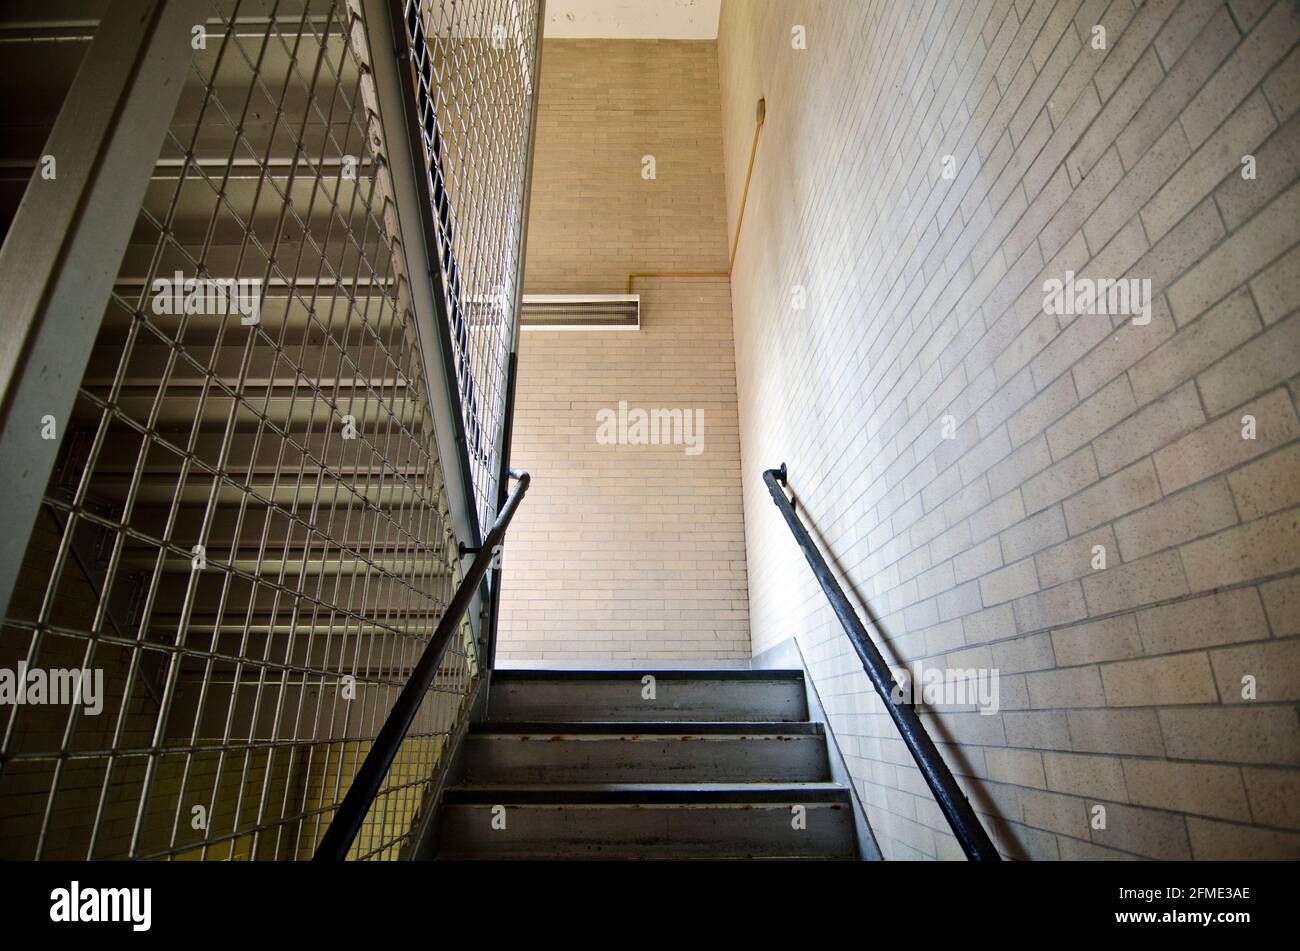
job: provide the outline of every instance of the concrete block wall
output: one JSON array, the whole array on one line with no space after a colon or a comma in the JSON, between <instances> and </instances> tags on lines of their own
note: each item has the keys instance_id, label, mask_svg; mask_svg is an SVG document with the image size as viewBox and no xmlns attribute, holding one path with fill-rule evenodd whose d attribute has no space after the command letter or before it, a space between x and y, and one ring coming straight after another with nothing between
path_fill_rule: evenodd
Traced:
<instances>
[{"instance_id":1,"label":"concrete block wall","mask_svg":"<svg viewBox=\"0 0 1300 951\"><path fill-rule=\"evenodd\" d=\"M521 340L512 463L529 470L534 481L508 537L498 658L503 663L654 660L700 663L748 658L749 645L731 308L727 279L646 279L635 285L643 300L641 331L525 331ZM544 49L525 289L531 293L624 293L630 271L725 271L728 261L716 45L710 42L547 40ZM678 410L703 413L703 437L698 453L683 445L602 444L598 439L598 412L618 410L621 402L632 410ZM655 156L654 178L642 177L645 155Z\"/></svg>"},{"instance_id":2,"label":"concrete block wall","mask_svg":"<svg viewBox=\"0 0 1300 951\"><path fill-rule=\"evenodd\" d=\"M544 41L525 278L526 289L533 293L623 293L630 271L726 271L728 260L717 51L713 42L653 40L551 40ZM653 159L653 179L649 175L648 156Z\"/></svg>"},{"instance_id":3,"label":"concrete block wall","mask_svg":"<svg viewBox=\"0 0 1300 951\"><path fill-rule=\"evenodd\" d=\"M999 670L999 713L950 706L926 714L934 735L1005 855L1024 859L1300 857L1300 313L1300 13L1292 0L882 0L727 0L719 42L729 217L736 220L758 96L767 96L767 115L732 284L753 648L756 653L796 633L887 858L955 858L961 853L760 482L761 470L787 461L799 505L892 663ZM1047 313L1044 283L1077 276L1150 280L1150 319Z\"/></svg>"}]
</instances>

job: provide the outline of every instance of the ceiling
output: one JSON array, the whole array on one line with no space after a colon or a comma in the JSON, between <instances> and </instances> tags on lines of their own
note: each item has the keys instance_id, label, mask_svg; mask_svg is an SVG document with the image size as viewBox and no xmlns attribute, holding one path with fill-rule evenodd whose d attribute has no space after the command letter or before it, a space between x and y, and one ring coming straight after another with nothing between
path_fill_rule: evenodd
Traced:
<instances>
[{"instance_id":1,"label":"ceiling","mask_svg":"<svg viewBox=\"0 0 1300 951\"><path fill-rule=\"evenodd\" d=\"M545 34L549 38L651 38L693 40L717 39L721 0L547 0Z\"/></svg>"}]
</instances>

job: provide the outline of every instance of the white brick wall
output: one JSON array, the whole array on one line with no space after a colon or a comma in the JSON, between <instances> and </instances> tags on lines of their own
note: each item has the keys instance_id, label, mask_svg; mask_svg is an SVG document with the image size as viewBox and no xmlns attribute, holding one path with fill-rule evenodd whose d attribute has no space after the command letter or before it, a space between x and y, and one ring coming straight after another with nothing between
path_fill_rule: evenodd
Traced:
<instances>
[{"instance_id":1,"label":"white brick wall","mask_svg":"<svg viewBox=\"0 0 1300 951\"><path fill-rule=\"evenodd\" d=\"M758 95L767 96L767 116L732 285L754 652L797 633L887 857L946 858L961 855L759 480L762 469L787 461L794 493L891 660L1001 669L1001 713L939 711L926 719L1005 855L1032 858L1256 858L1300 856L1300 419L1300 46L1300 15L1294 2L1075 0L728 0L719 42L729 216L735 222ZM1042 282L1072 269L1082 276L1150 278L1155 298L1150 323L1045 314ZM1242 700L1242 676L1257 677L1258 699ZM1257 418L1257 439L1240 438L1244 414ZM1256 156L1257 179L1240 176L1244 154ZM793 27L805 27L808 50L791 49ZM791 309L794 286L807 289L807 310ZM1092 569L1093 545L1105 545L1107 568ZM943 155L955 156L956 177L941 178ZM1107 27L1106 49L1091 46L1096 24ZM955 439L940 436L946 415L955 417ZM1106 828L1091 825L1096 805L1106 807Z\"/></svg>"},{"instance_id":2,"label":"white brick wall","mask_svg":"<svg viewBox=\"0 0 1300 951\"><path fill-rule=\"evenodd\" d=\"M730 296L726 280L641 279L635 288L642 296L642 331L525 331L521 342L512 464L528 469L534 481L507 539L500 661L646 660L706 661L750 656ZM528 244L526 291L623 293L630 271L726 271L727 251L716 46L702 42L547 40L544 47L537 150ZM701 410L704 422L702 451L690 456L683 445L598 445L597 414L622 402L633 408ZM656 178L642 178L642 156L656 156Z\"/></svg>"}]
</instances>

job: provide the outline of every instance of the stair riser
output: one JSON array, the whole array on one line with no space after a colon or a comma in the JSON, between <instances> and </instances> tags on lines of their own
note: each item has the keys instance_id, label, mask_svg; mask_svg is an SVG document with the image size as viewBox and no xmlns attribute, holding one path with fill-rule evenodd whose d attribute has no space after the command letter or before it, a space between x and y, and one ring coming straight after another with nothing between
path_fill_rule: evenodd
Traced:
<instances>
[{"instance_id":1,"label":"stair riser","mask_svg":"<svg viewBox=\"0 0 1300 951\"><path fill-rule=\"evenodd\" d=\"M821 736L770 735L754 737L715 736L665 737L552 737L472 736L466 743L463 781L469 784L622 783L631 782L818 782L830 779L825 739Z\"/></svg>"},{"instance_id":2,"label":"stair riser","mask_svg":"<svg viewBox=\"0 0 1300 951\"><path fill-rule=\"evenodd\" d=\"M492 720L512 722L533 721L622 721L791 722L807 720L807 708L802 683L797 680L658 680L654 700L643 699L643 686L639 679L624 678L607 680L510 680L493 684L489 710Z\"/></svg>"},{"instance_id":3,"label":"stair riser","mask_svg":"<svg viewBox=\"0 0 1300 951\"><path fill-rule=\"evenodd\" d=\"M531 859L833 858L854 859L852 814L848 804L806 804L806 829L793 829L792 803L716 805L513 805L505 808L506 829L493 830L491 805L446 805L439 816L439 858Z\"/></svg>"}]
</instances>

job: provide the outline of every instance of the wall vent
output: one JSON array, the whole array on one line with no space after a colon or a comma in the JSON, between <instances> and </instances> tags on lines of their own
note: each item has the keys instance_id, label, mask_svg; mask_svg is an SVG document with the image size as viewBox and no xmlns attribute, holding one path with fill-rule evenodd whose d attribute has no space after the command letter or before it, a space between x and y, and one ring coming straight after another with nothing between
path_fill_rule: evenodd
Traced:
<instances>
[{"instance_id":1,"label":"wall vent","mask_svg":"<svg viewBox=\"0 0 1300 951\"><path fill-rule=\"evenodd\" d=\"M640 325L640 308L639 295L545 295L527 294L522 297L521 326L527 330L638 330Z\"/></svg>"}]
</instances>

